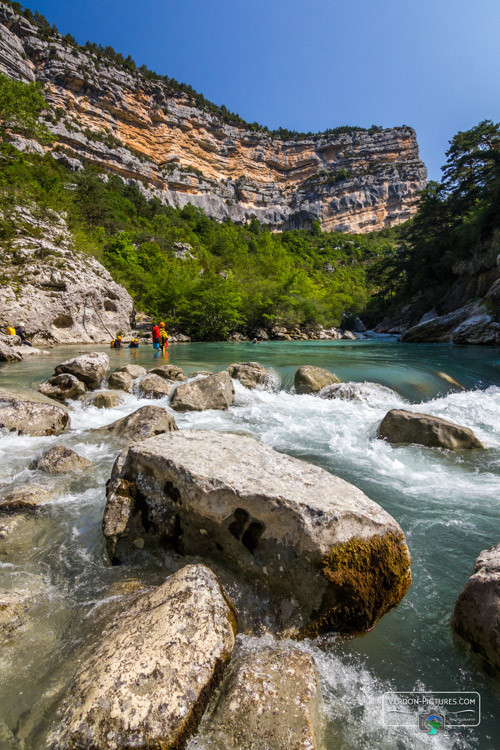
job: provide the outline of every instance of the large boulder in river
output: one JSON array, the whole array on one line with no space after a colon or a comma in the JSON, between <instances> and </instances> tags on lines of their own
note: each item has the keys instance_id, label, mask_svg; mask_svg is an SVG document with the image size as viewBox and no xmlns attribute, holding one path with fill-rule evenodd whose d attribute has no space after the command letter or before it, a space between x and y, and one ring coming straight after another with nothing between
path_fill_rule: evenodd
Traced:
<instances>
[{"instance_id":1,"label":"large boulder in river","mask_svg":"<svg viewBox=\"0 0 500 750\"><path fill-rule=\"evenodd\" d=\"M178 412L199 411L211 409L218 410L224 410L230 407L234 400L234 387L230 375L226 370L177 386L172 396L171 407Z\"/></svg>"},{"instance_id":2,"label":"large boulder in river","mask_svg":"<svg viewBox=\"0 0 500 750\"><path fill-rule=\"evenodd\" d=\"M113 389L122 390L126 392L130 392L132 391L134 379L128 372L114 372L109 375L108 380L108 388Z\"/></svg>"},{"instance_id":3,"label":"large boulder in river","mask_svg":"<svg viewBox=\"0 0 500 750\"><path fill-rule=\"evenodd\" d=\"M176 381L185 382L187 378L183 370L179 367L174 365L167 364L154 367L149 372L164 378L170 381Z\"/></svg>"},{"instance_id":4,"label":"large boulder in river","mask_svg":"<svg viewBox=\"0 0 500 750\"><path fill-rule=\"evenodd\" d=\"M103 632L96 646L77 672L61 711L62 717L46 745L53 750L66 750L70 748L95 748L101 750L121 750L125 748L162 748L166 750L183 747L188 736L195 730L209 700L220 680L235 644L236 624L234 610L216 577L207 567L190 564L173 575L162 585L125 606Z\"/></svg>"},{"instance_id":5,"label":"large boulder in river","mask_svg":"<svg viewBox=\"0 0 500 750\"><path fill-rule=\"evenodd\" d=\"M482 444L470 429L431 415L399 409L393 409L386 414L378 429L378 438L384 439L393 444L413 443L431 447L438 447L453 450L484 448Z\"/></svg>"},{"instance_id":6,"label":"large boulder in river","mask_svg":"<svg viewBox=\"0 0 500 750\"><path fill-rule=\"evenodd\" d=\"M0 389L0 428L5 428L11 431L16 431L22 435L41 436L58 435L65 430L70 421L67 411L58 405L41 400L43 396L10 393Z\"/></svg>"},{"instance_id":7,"label":"large boulder in river","mask_svg":"<svg viewBox=\"0 0 500 750\"><path fill-rule=\"evenodd\" d=\"M116 372L125 372L129 374L134 379L146 374L146 368L135 364L127 364L117 369Z\"/></svg>"},{"instance_id":8,"label":"large boulder in river","mask_svg":"<svg viewBox=\"0 0 500 750\"><path fill-rule=\"evenodd\" d=\"M239 380L243 386L249 389L254 389L258 387L265 387L271 379L272 372L258 362L233 363L227 368L231 378Z\"/></svg>"},{"instance_id":9,"label":"large boulder in river","mask_svg":"<svg viewBox=\"0 0 500 750\"><path fill-rule=\"evenodd\" d=\"M29 469L37 469L46 473L53 474L62 474L80 472L89 469L93 465L90 461L66 446L54 446L32 462Z\"/></svg>"},{"instance_id":10,"label":"large boulder in river","mask_svg":"<svg viewBox=\"0 0 500 750\"><path fill-rule=\"evenodd\" d=\"M178 429L173 415L165 409L158 406L151 405L141 407L131 414L118 420L107 426L100 428L100 432L105 432L110 433L121 439L131 442L138 442L163 433L174 431Z\"/></svg>"},{"instance_id":11,"label":"large boulder in river","mask_svg":"<svg viewBox=\"0 0 500 750\"><path fill-rule=\"evenodd\" d=\"M167 542L180 552L210 557L269 587L279 602L276 607L280 620L278 627L300 627L303 634L332 630L357 633L370 629L383 614L400 602L411 581L409 555L402 530L395 520L354 486L320 468L282 454L248 436L200 430L180 430L132 445L117 459L109 485L103 525L109 554L121 562L139 537L150 548Z\"/></svg>"},{"instance_id":12,"label":"large boulder in river","mask_svg":"<svg viewBox=\"0 0 500 750\"><path fill-rule=\"evenodd\" d=\"M452 627L471 647L475 651L481 653L495 668L500 669L500 543L480 553L475 563L473 573L466 584L456 603L452 620Z\"/></svg>"},{"instance_id":13,"label":"large boulder in river","mask_svg":"<svg viewBox=\"0 0 500 750\"><path fill-rule=\"evenodd\" d=\"M77 399L86 393L86 387L84 383L79 380L75 376L68 373L63 373L51 377L38 386L38 391L48 397L60 401L64 401L67 399Z\"/></svg>"},{"instance_id":14,"label":"large boulder in river","mask_svg":"<svg viewBox=\"0 0 500 750\"><path fill-rule=\"evenodd\" d=\"M95 389L99 388L109 372L110 364L108 355L104 353L93 352L70 359L58 365L55 369L55 374L67 373L72 374L81 381L90 389Z\"/></svg>"},{"instance_id":15,"label":"large boulder in river","mask_svg":"<svg viewBox=\"0 0 500 750\"><path fill-rule=\"evenodd\" d=\"M298 368L295 374L294 382L296 394L306 394L317 393L325 387L341 381L335 374L322 368L310 365L306 365Z\"/></svg>"},{"instance_id":16,"label":"large boulder in river","mask_svg":"<svg viewBox=\"0 0 500 750\"><path fill-rule=\"evenodd\" d=\"M240 655L235 651L215 705L205 716L200 729L201 746L206 750L292 750L319 750L324 748L324 719L321 692L317 671L312 656L293 647L283 648L265 648Z\"/></svg>"},{"instance_id":17,"label":"large boulder in river","mask_svg":"<svg viewBox=\"0 0 500 750\"><path fill-rule=\"evenodd\" d=\"M159 375L151 373L144 375L139 382L139 389L142 395L146 398L164 398L165 396L169 396L173 386L173 381L169 381Z\"/></svg>"}]
</instances>

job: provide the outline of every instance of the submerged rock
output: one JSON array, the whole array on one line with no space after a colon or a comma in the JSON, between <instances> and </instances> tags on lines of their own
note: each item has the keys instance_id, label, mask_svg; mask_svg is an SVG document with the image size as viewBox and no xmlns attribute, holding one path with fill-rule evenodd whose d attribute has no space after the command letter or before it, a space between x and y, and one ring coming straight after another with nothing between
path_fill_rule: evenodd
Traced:
<instances>
[{"instance_id":1,"label":"submerged rock","mask_svg":"<svg viewBox=\"0 0 500 750\"><path fill-rule=\"evenodd\" d=\"M16 591L12 592L0 592L0 635L4 636L8 636L11 632L22 624L24 615L29 605L29 603L23 595Z\"/></svg>"},{"instance_id":2,"label":"submerged rock","mask_svg":"<svg viewBox=\"0 0 500 750\"><path fill-rule=\"evenodd\" d=\"M399 409L394 409L388 412L380 424L378 431L378 438L385 439L394 444L411 443L420 444L429 447L438 447L453 450L484 448L471 429L461 426L440 418L425 414Z\"/></svg>"},{"instance_id":3,"label":"submerged rock","mask_svg":"<svg viewBox=\"0 0 500 750\"><path fill-rule=\"evenodd\" d=\"M16 431L21 435L41 436L58 435L66 429L70 421L68 413L60 406L40 400L42 397L28 396L15 393L9 393L0 389L0 428L5 428L11 431Z\"/></svg>"},{"instance_id":4,"label":"submerged rock","mask_svg":"<svg viewBox=\"0 0 500 750\"><path fill-rule=\"evenodd\" d=\"M96 393L85 396L83 402L85 406L92 406L99 409L108 408L113 408L123 403L125 399L125 395L124 391L109 390L105 391L100 391Z\"/></svg>"},{"instance_id":5,"label":"submerged rock","mask_svg":"<svg viewBox=\"0 0 500 750\"><path fill-rule=\"evenodd\" d=\"M72 374L86 385L90 389L96 389L100 387L103 381L108 375L110 367L108 354L93 352L70 359L58 365L55 369L55 374L67 373Z\"/></svg>"},{"instance_id":6,"label":"submerged rock","mask_svg":"<svg viewBox=\"0 0 500 750\"><path fill-rule=\"evenodd\" d=\"M342 382L335 374L325 369L310 365L306 365L298 368L295 374L294 382L296 394L306 394L317 393L327 386Z\"/></svg>"},{"instance_id":7,"label":"submerged rock","mask_svg":"<svg viewBox=\"0 0 500 750\"><path fill-rule=\"evenodd\" d=\"M452 620L452 627L471 647L475 651L480 653L493 666L500 670L500 543L480 553L475 563L473 573L466 584L456 603Z\"/></svg>"},{"instance_id":8,"label":"submerged rock","mask_svg":"<svg viewBox=\"0 0 500 750\"><path fill-rule=\"evenodd\" d=\"M131 392L132 390L134 380L132 376L127 372L114 372L109 375L108 382L108 387L111 389L115 389L122 390L127 392Z\"/></svg>"},{"instance_id":9,"label":"submerged rock","mask_svg":"<svg viewBox=\"0 0 500 750\"><path fill-rule=\"evenodd\" d=\"M50 749L95 748L102 750L121 750L125 748L182 748L187 738L196 728L211 695L219 683L235 642L236 622L233 608L215 575L206 566L189 565L168 578L163 585L127 604L104 631L97 644L74 678L61 712L62 716L47 745Z\"/></svg>"},{"instance_id":10,"label":"submerged rock","mask_svg":"<svg viewBox=\"0 0 500 750\"><path fill-rule=\"evenodd\" d=\"M131 414L118 420L107 426L100 428L100 432L106 432L111 433L119 438L131 441L138 442L160 434L176 430L178 429L173 415L165 409L158 406L142 406Z\"/></svg>"},{"instance_id":11,"label":"submerged rock","mask_svg":"<svg viewBox=\"0 0 500 750\"><path fill-rule=\"evenodd\" d=\"M335 399L351 401L351 400L367 402L378 396L397 396L395 391L387 387L377 383L367 382L348 382L346 383L338 383L328 386L321 390L319 394L321 398L328 399Z\"/></svg>"},{"instance_id":12,"label":"submerged rock","mask_svg":"<svg viewBox=\"0 0 500 750\"><path fill-rule=\"evenodd\" d=\"M35 510L49 500L51 495L47 488L37 485L29 485L16 488L0 499L0 513L4 512L8 513L16 511L24 511Z\"/></svg>"},{"instance_id":13,"label":"submerged rock","mask_svg":"<svg viewBox=\"0 0 500 750\"><path fill-rule=\"evenodd\" d=\"M36 469L51 474L62 474L83 471L88 469L93 465L90 461L69 448L64 446L55 446L44 453L30 464L30 469Z\"/></svg>"},{"instance_id":14,"label":"submerged rock","mask_svg":"<svg viewBox=\"0 0 500 750\"><path fill-rule=\"evenodd\" d=\"M117 369L116 372L125 372L129 374L134 379L146 374L146 368L135 364L127 364Z\"/></svg>"},{"instance_id":15,"label":"submerged rock","mask_svg":"<svg viewBox=\"0 0 500 750\"><path fill-rule=\"evenodd\" d=\"M38 391L48 397L60 401L64 401L67 399L77 399L86 393L87 389L84 383L79 380L75 376L68 373L63 373L51 377L38 386Z\"/></svg>"},{"instance_id":16,"label":"submerged rock","mask_svg":"<svg viewBox=\"0 0 500 750\"><path fill-rule=\"evenodd\" d=\"M215 706L204 718L201 729L202 746L207 750L321 750L325 747L323 737L325 729L320 685L314 659L309 655L295 648L278 649L266 647L257 652L233 656Z\"/></svg>"},{"instance_id":17,"label":"submerged rock","mask_svg":"<svg viewBox=\"0 0 500 750\"><path fill-rule=\"evenodd\" d=\"M166 364L168 365L163 365L152 368L149 372L153 374L157 375L170 381L178 381L183 382L187 380L187 378L184 372L180 367L174 365Z\"/></svg>"},{"instance_id":18,"label":"submerged rock","mask_svg":"<svg viewBox=\"0 0 500 750\"><path fill-rule=\"evenodd\" d=\"M201 411L210 409L219 410L224 410L230 407L234 400L234 387L228 371L222 371L203 378L186 383L176 387L171 400L171 407L178 412Z\"/></svg>"},{"instance_id":19,"label":"submerged rock","mask_svg":"<svg viewBox=\"0 0 500 750\"><path fill-rule=\"evenodd\" d=\"M231 377L240 381L242 385L249 389L253 389L266 386L272 376L272 372L258 362L233 363L228 367L228 371Z\"/></svg>"},{"instance_id":20,"label":"submerged rock","mask_svg":"<svg viewBox=\"0 0 500 750\"><path fill-rule=\"evenodd\" d=\"M149 546L169 544L181 553L202 555L223 562L249 578L263 582L280 598L280 627L303 626L302 634L333 630L358 633L370 629L381 616L401 601L411 581L409 556L402 530L391 516L352 485L318 467L279 453L250 437L212 431L184 430L159 436L129 447L118 459L108 487L104 529L109 554L120 560L127 555L129 540L142 537Z\"/></svg>"},{"instance_id":21,"label":"submerged rock","mask_svg":"<svg viewBox=\"0 0 500 750\"><path fill-rule=\"evenodd\" d=\"M169 381L159 375L151 373L149 373L140 379L139 384L139 388L142 394L146 398L162 398L169 395L173 386L173 381Z\"/></svg>"}]
</instances>

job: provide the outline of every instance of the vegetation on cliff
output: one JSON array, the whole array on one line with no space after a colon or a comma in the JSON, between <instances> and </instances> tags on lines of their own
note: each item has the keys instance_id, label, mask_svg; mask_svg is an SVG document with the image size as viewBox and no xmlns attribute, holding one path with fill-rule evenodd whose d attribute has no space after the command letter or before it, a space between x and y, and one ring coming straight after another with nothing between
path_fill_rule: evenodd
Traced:
<instances>
[{"instance_id":1,"label":"vegetation on cliff","mask_svg":"<svg viewBox=\"0 0 500 750\"><path fill-rule=\"evenodd\" d=\"M421 194L418 214L401 229L401 240L397 253L380 258L370 269L369 280L379 290L369 303L369 309L372 320L399 308L418 295L425 295L430 307L440 300L457 278L454 269L457 263L490 253L497 255L500 251L500 124L485 120L469 130L457 133L450 142L441 182L430 182Z\"/></svg>"},{"instance_id":2,"label":"vegetation on cliff","mask_svg":"<svg viewBox=\"0 0 500 750\"><path fill-rule=\"evenodd\" d=\"M158 199L147 200L137 183L127 184L120 177L101 174L89 164L82 171L74 173L51 154L23 153L5 141L0 148L0 195L1 199L0 238L8 247L23 220L20 206L35 206L42 221L49 210L65 211L75 239L75 248L98 258L131 293L138 308L201 340L225 338L231 330L238 329L250 333L261 327L323 324L329 326L341 323L344 315L360 314L373 290L367 279L367 270L374 261L394 252L395 230L372 236L322 232L318 221L310 229L274 233L254 220L246 226L238 226L231 222L217 223L191 204L180 210L163 205ZM11 127L27 135L41 136L36 129L37 118L43 105L43 98L36 84L22 84L0 75L0 102L7 102L2 113L2 125L6 138ZM26 226L26 237L34 229Z\"/></svg>"}]
</instances>

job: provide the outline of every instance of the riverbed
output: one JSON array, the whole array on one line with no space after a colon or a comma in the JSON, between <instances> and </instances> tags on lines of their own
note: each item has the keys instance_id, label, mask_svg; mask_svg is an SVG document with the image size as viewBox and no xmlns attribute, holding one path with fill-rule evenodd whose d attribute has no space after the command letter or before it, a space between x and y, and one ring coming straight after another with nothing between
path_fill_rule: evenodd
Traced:
<instances>
[{"instance_id":1,"label":"riverbed","mask_svg":"<svg viewBox=\"0 0 500 750\"><path fill-rule=\"evenodd\" d=\"M500 541L500 350L491 348L399 344L390 337L352 342L324 342L173 344L167 360L183 368L188 376L198 370L222 370L232 362L256 360L275 370L279 391L248 391L236 382L236 404L227 411L175 415L178 426L252 433L279 451L310 461L353 483L393 516L405 531L412 558L413 585L399 607L384 617L368 635L348 641L332 635L300 645L314 655L320 672L328 722L328 750L343 750L441 747L486 750L497 748L500 734L500 681L453 636L449 622L454 605L480 551ZM0 651L0 747L42 750L45 732L85 645L99 632L112 609L123 605L123 580L138 579L147 585L157 584L186 561L172 555L168 560L138 555L133 565L109 567L104 556L101 526L106 484L119 447L92 432L150 402L129 395L122 406L104 410L71 405L71 430L58 437L35 438L6 435L0 439L1 494L20 484L35 482L49 485L55 501L40 513L20 521L7 540L0 540L0 589L23 593L29 605L25 620ZM382 708L383 693L390 690L477 691L482 695L482 721L477 728L452 730L429 739L417 729L385 726ZM456 453L414 446L393 447L375 438L377 425L389 409L402 407L433 414L472 428L488 450ZM372 381L394 390L369 389L365 401L328 400L292 394L293 374L301 364L319 365L336 373L344 381ZM53 349L49 355L0 366L0 385L6 389L25 387L49 377L57 363L90 348L76 346ZM94 462L94 471L79 477L48 477L29 469L31 458L56 443L67 445ZM243 615L245 647L254 648L274 637L266 633L265 603L229 580L223 580ZM109 354L112 369L132 361L148 368L168 361L149 346L117 351L97 346ZM192 740L191 747L203 748L203 738ZM168 407L168 399L153 402Z\"/></svg>"}]
</instances>

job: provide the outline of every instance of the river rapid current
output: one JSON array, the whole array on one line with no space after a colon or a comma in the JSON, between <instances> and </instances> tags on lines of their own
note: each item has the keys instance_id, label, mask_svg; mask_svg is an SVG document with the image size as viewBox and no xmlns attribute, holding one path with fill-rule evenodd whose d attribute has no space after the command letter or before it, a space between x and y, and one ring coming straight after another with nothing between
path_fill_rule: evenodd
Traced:
<instances>
[{"instance_id":1,"label":"river rapid current","mask_svg":"<svg viewBox=\"0 0 500 750\"><path fill-rule=\"evenodd\" d=\"M500 349L400 344L388 338L351 342L324 342L181 344L170 346L169 363L181 366L188 376L196 371L225 369L231 362L258 361L276 371L276 390L250 391L236 382L236 403L226 412L209 411L175 416L179 427L250 433L277 450L314 463L356 485L394 517L405 531L412 559L413 584L401 604L363 637L347 640L334 635L298 644L316 660L321 680L328 723L327 750L401 750L409 748L442 748L496 750L500 745L500 680L452 634L450 623L453 607L481 551L500 541ZM5 434L0 438L0 495L32 481L49 487L54 501L37 514L19 518L7 539L0 539L0 591L21 594L29 606L23 622L0 648L0 749L41 750L59 699L64 693L84 648L98 635L111 611L124 604L127 579L156 585L187 560L173 554L167 559L139 553L131 564L111 568L105 560L101 527L106 483L120 446L92 431L152 402L129 395L124 404L112 409L83 408L80 402L70 404L71 429L58 437L30 437ZM477 691L481 694L482 720L477 728L448 730L430 738L416 727L386 726L382 709L384 691ZM376 427L389 409L398 407L430 413L472 428L488 450L457 453L413 445L394 447L376 439ZM366 387L362 401L329 400L293 393L293 373L303 363L332 369L343 381L371 381L389 388ZM25 388L50 376L56 364L89 348L77 346L55 348L49 355L0 366L0 385L7 389ZM222 579L242 616L243 633L238 636L242 649L256 649L275 639L265 628L265 612L252 632L255 611L267 604L226 577ZM50 476L28 469L32 458L55 444L68 445L94 463L94 470L82 476ZM112 369L132 361L148 368L161 363L148 345L138 350L108 351ZM203 734L192 739L188 747L204 749ZM168 398L153 402L168 408Z\"/></svg>"}]
</instances>

